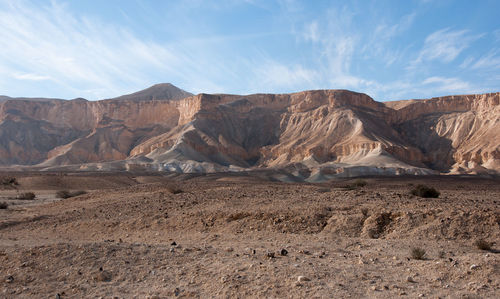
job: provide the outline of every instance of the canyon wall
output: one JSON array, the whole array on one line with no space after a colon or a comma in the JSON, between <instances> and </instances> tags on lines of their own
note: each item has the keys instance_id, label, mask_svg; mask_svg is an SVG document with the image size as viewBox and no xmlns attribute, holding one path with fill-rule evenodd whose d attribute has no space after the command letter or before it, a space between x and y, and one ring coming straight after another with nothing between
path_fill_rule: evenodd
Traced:
<instances>
[{"instance_id":1,"label":"canyon wall","mask_svg":"<svg viewBox=\"0 0 500 299\"><path fill-rule=\"evenodd\" d=\"M430 99L379 103L364 94L343 90L323 90L307 91L290 94L218 95L201 94L193 95L166 84L154 86L144 91L114 99L92 102L81 99L70 100L44 99L16 99L2 97L0 103L0 166L24 165L42 169L97 163L145 164L152 169L183 171L199 167L199 171L232 169L281 168L293 167L338 172L335 167L355 166L402 169L412 169L412 173L484 173L497 174L500 170L500 93L443 97Z\"/></svg>"}]
</instances>

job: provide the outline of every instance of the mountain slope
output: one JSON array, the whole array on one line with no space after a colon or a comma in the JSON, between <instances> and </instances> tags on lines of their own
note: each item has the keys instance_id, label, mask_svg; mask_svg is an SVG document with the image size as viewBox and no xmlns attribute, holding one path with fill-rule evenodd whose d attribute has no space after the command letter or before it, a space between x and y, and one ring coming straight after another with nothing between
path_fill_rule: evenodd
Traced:
<instances>
[{"instance_id":1,"label":"mountain slope","mask_svg":"<svg viewBox=\"0 0 500 299\"><path fill-rule=\"evenodd\" d=\"M110 99L110 100L129 101L140 101L163 100L177 100L185 98L194 95L168 83L163 83L154 85L146 89L130 94Z\"/></svg>"},{"instance_id":2,"label":"mountain slope","mask_svg":"<svg viewBox=\"0 0 500 299\"><path fill-rule=\"evenodd\" d=\"M0 103L0 165L33 165L46 169L81 169L127 169L136 168L188 172L220 171L265 168L285 169L302 179L310 179L369 174L427 174L440 172L461 173L500 173L500 108L499 93L479 95L454 96L423 100L400 101L395 103L379 103L364 94L341 90L316 90L290 94L216 95L202 94L186 97L186 92L172 94L172 85L157 85L137 93L109 100L91 102L81 99L66 101L59 100L33 101L6 99Z\"/></svg>"}]
</instances>

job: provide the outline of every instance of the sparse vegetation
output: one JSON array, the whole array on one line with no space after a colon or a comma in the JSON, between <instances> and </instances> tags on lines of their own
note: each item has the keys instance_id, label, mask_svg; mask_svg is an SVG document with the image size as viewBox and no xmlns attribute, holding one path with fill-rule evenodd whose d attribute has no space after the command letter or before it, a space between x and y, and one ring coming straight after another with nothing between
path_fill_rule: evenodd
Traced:
<instances>
[{"instance_id":1,"label":"sparse vegetation","mask_svg":"<svg viewBox=\"0 0 500 299\"><path fill-rule=\"evenodd\" d=\"M491 250L492 245L491 243L486 241L487 240L480 239L476 241L474 243L478 249L483 250Z\"/></svg>"},{"instance_id":2,"label":"sparse vegetation","mask_svg":"<svg viewBox=\"0 0 500 299\"><path fill-rule=\"evenodd\" d=\"M8 208L8 204L5 202L0 202L0 209L7 209Z\"/></svg>"},{"instance_id":3,"label":"sparse vegetation","mask_svg":"<svg viewBox=\"0 0 500 299\"><path fill-rule=\"evenodd\" d=\"M411 258L415 259L416 260L421 260L425 259L426 252L425 250L421 248L415 247L416 248L412 248L411 253Z\"/></svg>"},{"instance_id":4,"label":"sparse vegetation","mask_svg":"<svg viewBox=\"0 0 500 299\"><path fill-rule=\"evenodd\" d=\"M82 190L76 191L71 192L67 190L59 190L61 191L57 191L56 196L58 198L66 199L69 198L85 194L88 192Z\"/></svg>"},{"instance_id":5,"label":"sparse vegetation","mask_svg":"<svg viewBox=\"0 0 500 299\"><path fill-rule=\"evenodd\" d=\"M367 182L364 180L360 179L355 179L351 184L347 184L340 187L347 190L355 190L361 187L363 187L367 185Z\"/></svg>"},{"instance_id":6,"label":"sparse vegetation","mask_svg":"<svg viewBox=\"0 0 500 299\"><path fill-rule=\"evenodd\" d=\"M6 186L15 186L19 185L17 178L13 177L2 177L0 180L1 185Z\"/></svg>"},{"instance_id":7,"label":"sparse vegetation","mask_svg":"<svg viewBox=\"0 0 500 299\"><path fill-rule=\"evenodd\" d=\"M173 194L177 194L185 192L183 190L177 187L173 186L168 186L167 189L167 191Z\"/></svg>"},{"instance_id":8,"label":"sparse vegetation","mask_svg":"<svg viewBox=\"0 0 500 299\"><path fill-rule=\"evenodd\" d=\"M438 198L440 194L441 193L434 188L419 184L416 187L411 190L411 194L417 196L425 198Z\"/></svg>"},{"instance_id":9,"label":"sparse vegetation","mask_svg":"<svg viewBox=\"0 0 500 299\"><path fill-rule=\"evenodd\" d=\"M367 185L367 182L365 180L359 179L357 179L351 184L357 187L363 187Z\"/></svg>"},{"instance_id":10,"label":"sparse vegetation","mask_svg":"<svg viewBox=\"0 0 500 299\"><path fill-rule=\"evenodd\" d=\"M33 200L37 197L36 196L33 192L24 192L26 193L21 193L17 195L16 199L25 200Z\"/></svg>"}]
</instances>

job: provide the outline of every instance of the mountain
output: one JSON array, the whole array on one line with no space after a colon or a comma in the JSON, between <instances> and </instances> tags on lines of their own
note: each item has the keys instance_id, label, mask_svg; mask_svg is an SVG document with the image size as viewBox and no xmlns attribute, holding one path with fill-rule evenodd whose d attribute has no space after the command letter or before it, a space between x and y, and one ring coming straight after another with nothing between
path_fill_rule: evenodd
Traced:
<instances>
[{"instance_id":1,"label":"mountain","mask_svg":"<svg viewBox=\"0 0 500 299\"><path fill-rule=\"evenodd\" d=\"M429 99L379 103L365 94L342 90L317 90L286 94L222 95L199 94L194 96L169 84L160 84L136 93L112 99L92 102L81 99L67 101L59 100L33 101L8 98L0 102L0 164L5 168L23 165L32 169L51 170L151 170L185 172L238 171L252 169L273 169L300 180L318 181L340 176L414 174L462 173L473 174L499 174L500 167L500 93L453 96Z\"/></svg>"},{"instance_id":2,"label":"mountain","mask_svg":"<svg viewBox=\"0 0 500 299\"><path fill-rule=\"evenodd\" d=\"M177 100L185 98L194 95L168 83L164 83L162 84L157 84L150 87L141 91L111 99L109 100L134 101L140 101L163 100Z\"/></svg>"}]
</instances>

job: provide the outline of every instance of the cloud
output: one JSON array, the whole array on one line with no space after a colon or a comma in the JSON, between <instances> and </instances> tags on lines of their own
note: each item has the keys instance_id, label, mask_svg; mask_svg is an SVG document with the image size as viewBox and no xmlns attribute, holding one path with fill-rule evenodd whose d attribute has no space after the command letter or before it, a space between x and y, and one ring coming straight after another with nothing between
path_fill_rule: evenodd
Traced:
<instances>
[{"instance_id":1,"label":"cloud","mask_svg":"<svg viewBox=\"0 0 500 299\"><path fill-rule=\"evenodd\" d=\"M472 64L471 63L470 68L474 70L483 69L500 69L500 56L498 55L498 51L491 51L488 54L483 56L476 61Z\"/></svg>"},{"instance_id":2,"label":"cloud","mask_svg":"<svg viewBox=\"0 0 500 299\"><path fill-rule=\"evenodd\" d=\"M303 37L305 41L318 42L320 39L320 35L318 27L318 22L316 21L314 21L306 25L303 33Z\"/></svg>"},{"instance_id":3,"label":"cloud","mask_svg":"<svg viewBox=\"0 0 500 299\"><path fill-rule=\"evenodd\" d=\"M445 28L432 33L425 39L424 45L418 56L411 64L412 68L424 62L431 61L439 61L445 63L451 62L459 56L461 52L470 46L470 44L483 36L483 34L476 35L470 34L469 30L463 30L453 31L449 28Z\"/></svg>"},{"instance_id":4,"label":"cloud","mask_svg":"<svg viewBox=\"0 0 500 299\"><path fill-rule=\"evenodd\" d=\"M212 78L217 77L217 72L229 67L225 64L216 69L211 66L209 56L214 54L208 51L186 46L181 43L171 45L140 39L127 29L84 16L78 16L70 12L66 6L54 1L48 6L36 6L32 2L14 1L0 4L0 40L6 41L0 48L0 67L14 79L38 81L50 79L55 89L71 91L72 96L82 96L99 99L134 91L149 85L152 73L168 82L172 78L193 84L184 88L195 87L199 90L207 87L211 91L222 91L222 88L213 82ZM217 57L211 57L219 61L224 59Z\"/></svg>"},{"instance_id":5,"label":"cloud","mask_svg":"<svg viewBox=\"0 0 500 299\"><path fill-rule=\"evenodd\" d=\"M315 82L317 82L320 77L320 75L317 71L305 68L299 65L297 65L290 67L279 63L275 61L270 60L262 67L254 69L256 78L259 78L258 88L274 89L281 90L287 90L291 88L298 88L298 86L314 86Z\"/></svg>"},{"instance_id":6,"label":"cloud","mask_svg":"<svg viewBox=\"0 0 500 299\"><path fill-rule=\"evenodd\" d=\"M498 29L494 31L493 34L496 40L496 41L500 41L500 29Z\"/></svg>"},{"instance_id":7,"label":"cloud","mask_svg":"<svg viewBox=\"0 0 500 299\"><path fill-rule=\"evenodd\" d=\"M422 83L422 85L431 85L435 91L444 92L466 92L472 90L472 88L470 84L458 78L449 78L434 76L425 79Z\"/></svg>"},{"instance_id":8,"label":"cloud","mask_svg":"<svg viewBox=\"0 0 500 299\"><path fill-rule=\"evenodd\" d=\"M19 74L14 74L14 78L20 80L39 81L50 80L51 78L51 77L43 75L36 74L30 73L17 73Z\"/></svg>"}]
</instances>

